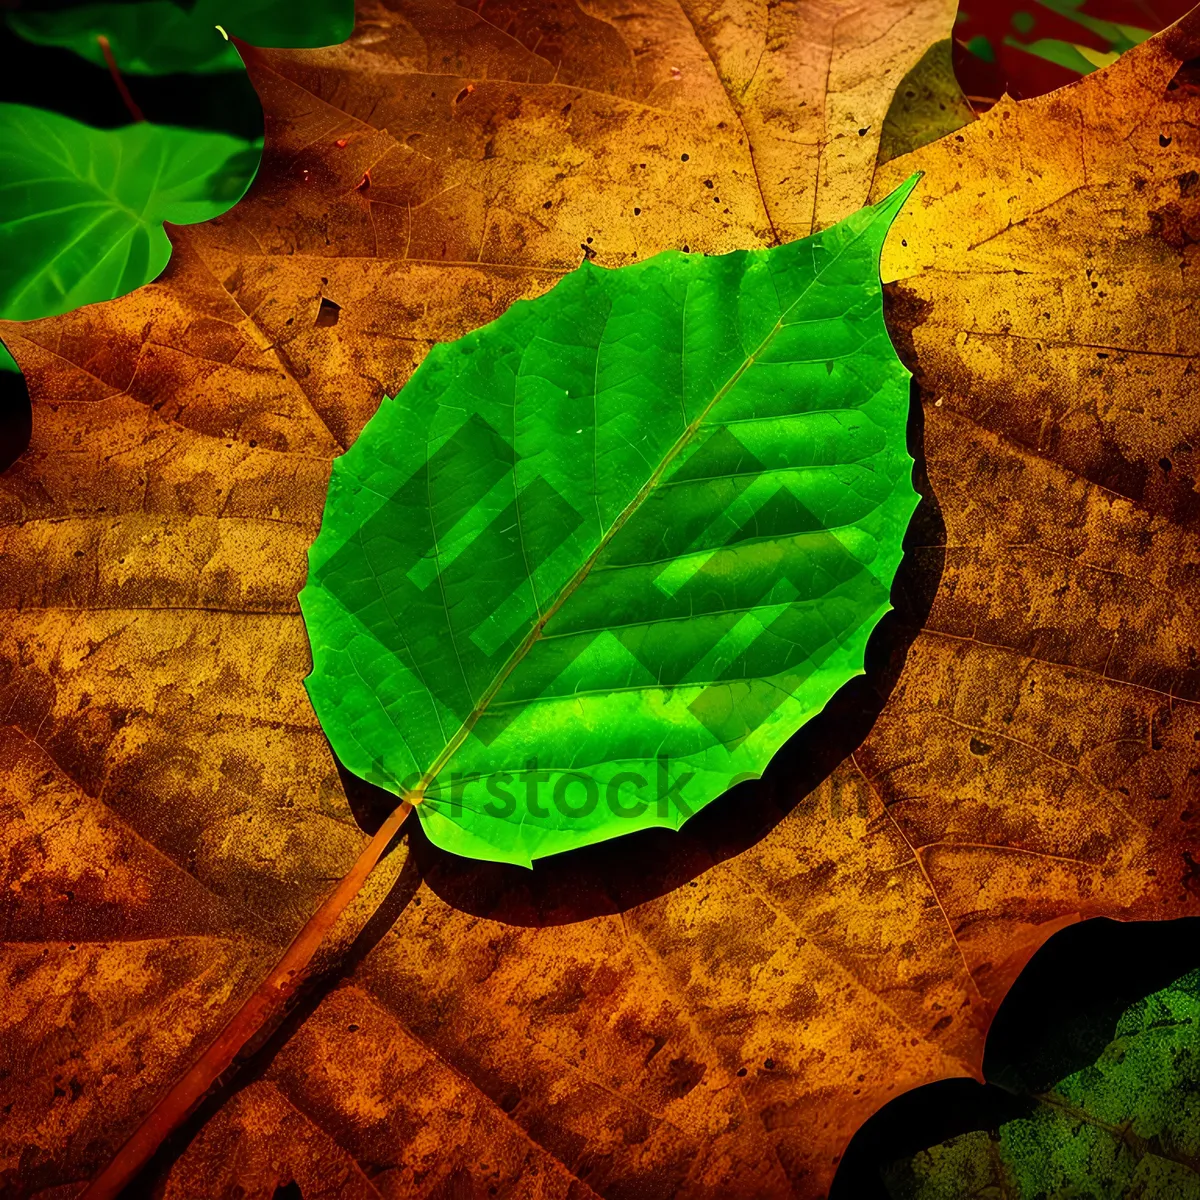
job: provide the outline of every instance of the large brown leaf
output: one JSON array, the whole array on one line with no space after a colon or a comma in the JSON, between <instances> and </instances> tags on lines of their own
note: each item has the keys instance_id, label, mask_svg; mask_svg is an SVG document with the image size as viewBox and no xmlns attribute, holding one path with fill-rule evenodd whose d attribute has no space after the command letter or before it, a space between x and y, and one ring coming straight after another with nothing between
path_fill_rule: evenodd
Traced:
<instances>
[{"instance_id":1,"label":"large brown leaf","mask_svg":"<svg viewBox=\"0 0 1200 1200\"><path fill-rule=\"evenodd\" d=\"M781 760L772 783L714 805L678 834L624 839L523 872L441 856L414 830L338 932L347 965L274 1036L232 1093L217 1095L159 1181L167 1196L266 1196L292 1178L306 1195L819 1196L861 1120L901 1090L938 1077L978 1074L988 1020L1025 959L1056 927L1095 914L1168 917L1196 909L1197 664L1196 372L1197 90L1184 62L1200 54L1197 16L1108 69L1054 96L998 108L960 133L879 169L876 194L919 166L929 172L888 247L892 326L920 382L931 498L918 517L898 605L923 630L881 637L872 682L891 697L860 746L881 701L853 687ZM330 51L250 54L268 118L268 153L252 195L220 221L177 231L168 273L128 298L4 331L36 400L32 448L2 481L7 898L0 1192L27 1196L92 1175L260 977L364 843L302 689L308 651L295 604L331 461L435 341L455 337L550 284L585 253L613 266L676 244L709 253L807 234L866 202L891 90L949 26L954 5L932 0L848 5L503 4L474 10L426 0L363 11L352 42Z\"/></svg>"}]
</instances>

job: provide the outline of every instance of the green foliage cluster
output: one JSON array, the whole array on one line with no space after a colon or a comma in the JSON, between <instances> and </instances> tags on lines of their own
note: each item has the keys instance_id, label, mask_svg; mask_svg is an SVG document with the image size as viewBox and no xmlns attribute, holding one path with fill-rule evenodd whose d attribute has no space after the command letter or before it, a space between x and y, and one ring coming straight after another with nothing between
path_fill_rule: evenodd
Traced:
<instances>
[{"instance_id":1,"label":"green foliage cluster","mask_svg":"<svg viewBox=\"0 0 1200 1200\"><path fill-rule=\"evenodd\" d=\"M117 129L99 129L57 113L14 102L0 104L0 318L22 320L48 316L128 293L159 275L169 259L170 245L162 223L191 224L217 217L238 201L254 178L263 143L225 133L138 121ZM30 43L62 48L97 66L108 67L123 85L125 75L207 74L243 70L230 34L256 45L306 47L344 42L353 27L353 0L200 0L189 8L169 0L142 3L111 3L38 11L13 10L7 17L8 28ZM17 369L9 353L0 346L0 369Z\"/></svg>"},{"instance_id":2,"label":"green foliage cluster","mask_svg":"<svg viewBox=\"0 0 1200 1200\"><path fill-rule=\"evenodd\" d=\"M144 3L91 4L76 8L14 13L8 17L9 26L28 42L66 48L98 66L108 65L99 38L104 35L122 72L135 75L154 75L184 72L198 74L242 70L241 59L225 34L231 34L252 45L303 48L343 43L353 26L353 6L340 0L305 0L284 4L277 0L198 0L188 8L168 0L150 0Z\"/></svg>"},{"instance_id":3,"label":"green foliage cluster","mask_svg":"<svg viewBox=\"0 0 1200 1200\"><path fill-rule=\"evenodd\" d=\"M1106 43L1106 49L1056 38L1038 38L1031 42L1020 40L1036 30L1038 23L1036 14L1023 10L1015 12L1011 18L1011 26L1015 32L1004 37L1004 45L1032 55L1083 76L1112 63L1122 54L1152 36L1153 30L1099 18L1084 12L1087 0L1033 0L1041 7L1067 19ZM978 34L965 43L967 50L988 64L996 62L996 51L990 39Z\"/></svg>"}]
</instances>

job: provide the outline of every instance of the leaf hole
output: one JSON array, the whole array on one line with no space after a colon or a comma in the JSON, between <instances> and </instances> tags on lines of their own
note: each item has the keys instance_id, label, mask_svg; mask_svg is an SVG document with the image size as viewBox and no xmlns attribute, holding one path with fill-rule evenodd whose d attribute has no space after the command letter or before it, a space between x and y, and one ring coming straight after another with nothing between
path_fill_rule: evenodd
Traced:
<instances>
[{"instance_id":1,"label":"leaf hole","mask_svg":"<svg viewBox=\"0 0 1200 1200\"><path fill-rule=\"evenodd\" d=\"M340 315L340 306L327 298L322 297L314 325L319 328L331 327L337 325Z\"/></svg>"}]
</instances>

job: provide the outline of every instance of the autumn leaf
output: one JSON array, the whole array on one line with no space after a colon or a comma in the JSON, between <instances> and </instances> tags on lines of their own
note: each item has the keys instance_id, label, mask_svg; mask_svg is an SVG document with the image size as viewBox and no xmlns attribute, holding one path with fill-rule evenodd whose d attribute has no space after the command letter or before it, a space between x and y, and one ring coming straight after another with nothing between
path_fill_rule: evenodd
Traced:
<instances>
[{"instance_id":1,"label":"autumn leaf","mask_svg":"<svg viewBox=\"0 0 1200 1200\"><path fill-rule=\"evenodd\" d=\"M544 297L514 304L498 321L430 352L402 393L382 405L351 449L337 461L300 603L315 661L307 690L339 761L362 777L413 803L432 841L455 854L518 864L644 828L675 827L737 782L757 778L777 749L863 667L866 640L885 614L907 524L917 503L905 441L909 378L884 328L878 260L889 225L917 181L914 177L881 203L787 246L709 258L670 252L609 272L585 262Z\"/></svg>"},{"instance_id":2,"label":"autumn leaf","mask_svg":"<svg viewBox=\"0 0 1200 1200\"><path fill-rule=\"evenodd\" d=\"M909 624L880 637L870 688L846 691L765 783L710 806L677 834L644 834L520 870L445 856L413 830L333 935L345 964L277 1033L236 1090L218 1094L158 1178L165 1195L267 1194L293 1178L306 1196L541 1188L546 1196L820 1196L853 1129L897 1092L935 1078L977 1074L989 1018L1024 961L1054 929L1094 914L1163 918L1196 910L1190 776L1197 752L1193 390L1196 92L1183 65L1200 54L1196 15L1062 93L997 108L957 133L875 171L879 133L897 83L951 26L946 4L875 3L846 14L776 5L765 28L748 12L654 4L604 12L489 4L481 14L433 2L362 10L352 41L331 51L251 53L249 66L269 117L266 159L250 195L224 218L174 233L175 251L163 279L122 300L4 329L36 397L33 444L4 480L4 696L10 769L8 839L5 1185L26 1194L93 1176L238 1006L364 846L302 686L310 662L296 602L331 463L436 342L456 339L548 288L589 249L608 267L672 248L715 254L788 241L832 224L920 168L927 175L884 250L892 332L919 384L928 484L893 600Z\"/></svg>"}]
</instances>

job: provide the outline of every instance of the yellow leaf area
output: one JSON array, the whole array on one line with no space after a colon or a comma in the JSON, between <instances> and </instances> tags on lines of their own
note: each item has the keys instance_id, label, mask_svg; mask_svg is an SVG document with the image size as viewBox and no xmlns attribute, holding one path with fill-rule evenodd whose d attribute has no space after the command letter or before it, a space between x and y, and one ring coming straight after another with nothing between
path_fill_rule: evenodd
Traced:
<instances>
[{"instance_id":1,"label":"yellow leaf area","mask_svg":"<svg viewBox=\"0 0 1200 1200\"><path fill-rule=\"evenodd\" d=\"M410 830L335 932L323 979L151 1170L163 1197L267 1197L293 1180L305 1196L822 1197L857 1126L900 1091L946 1076L978 1076L989 1019L1025 961L1055 929L1090 916L1174 918L1200 906L1198 537L1200 138L1197 14L1071 87L1021 104L1004 101L962 131L875 168L883 121L900 80L951 28L955 5L939 0L782 4L601 0L585 3L364 4L353 39L328 51L246 51L268 117L265 163L249 197L218 221L171 231L176 251L162 279L119 301L0 330L26 372L35 406L31 448L0 482L4 990L0 995L0 1194L76 1195L246 996L366 843L302 687L310 659L296 601L332 461L435 342L456 338L549 286L585 254L614 267L674 246L710 254L799 237L843 217L918 169L926 173L884 251L891 329L920 386L927 498L913 528L890 657L873 679L887 703L854 689L767 786L739 791L676 833L617 840L528 872L447 857Z\"/></svg>"}]
</instances>

